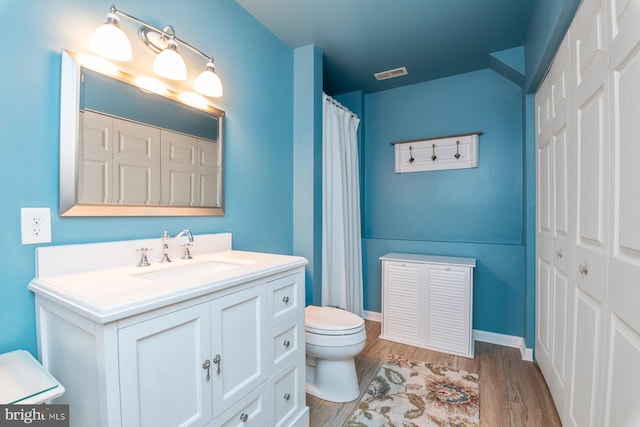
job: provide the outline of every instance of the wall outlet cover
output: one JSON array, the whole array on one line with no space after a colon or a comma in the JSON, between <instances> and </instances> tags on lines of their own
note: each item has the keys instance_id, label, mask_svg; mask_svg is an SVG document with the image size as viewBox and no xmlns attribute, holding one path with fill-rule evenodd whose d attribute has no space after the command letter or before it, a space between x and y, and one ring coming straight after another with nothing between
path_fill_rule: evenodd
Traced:
<instances>
[{"instance_id":1,"label":"wall outlet cover","mask_svg":"<svg viewBox=\"0 0 640 427\"><path fill-rule=\"evenodd\" d=\"M22 243L23 245L30 244L49 243L52 241L51 236L51 217L50 208L21 208L21 229Z\"/></svg>"}]
</instances>

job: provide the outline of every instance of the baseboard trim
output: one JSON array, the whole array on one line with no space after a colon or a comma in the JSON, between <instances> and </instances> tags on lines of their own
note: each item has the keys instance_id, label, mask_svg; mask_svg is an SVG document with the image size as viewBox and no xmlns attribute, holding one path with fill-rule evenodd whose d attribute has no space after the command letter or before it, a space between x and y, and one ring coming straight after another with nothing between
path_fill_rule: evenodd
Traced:
<instances>
[{"instance_id":1,"label":"baseboard trim","mask_svg":"<svg viewBox=\"0 0 640 427\"><path fill-rule=\"evenodd\" d=\"M474 341L480 341L505 346L519 349L523 360L528 361L533 361L533 350L526 347L525 341L523 337L508 335L485 331L477 330L473 329L473 337Z\"/></svg>"},{"instance_id":2,"label":"baseboard trim","mask_svg":"<svg viewBox=\"0 0 640 427\"><path fill-rule=\"evenodd\" d=\"M362 316L364 319L379 322L381 322L382 318L381 317L381 313L371 311L363 310L363 314Z\"/></svg>"},{"instance_id":3,"label":"baseboard trim","mask_svg":"<svg viewBox=\"0 0 640 427\"><path fill-rule=\"evenodd\" d=\"M473 329L473 340L485 342L519 349L523 360L528 361L533 361L533 351L531 348L527 348L523 337L509 335ZM362 316L364 319L378 322L382 321L381 313L364 310Z\"/></svg>"}]
</instances>

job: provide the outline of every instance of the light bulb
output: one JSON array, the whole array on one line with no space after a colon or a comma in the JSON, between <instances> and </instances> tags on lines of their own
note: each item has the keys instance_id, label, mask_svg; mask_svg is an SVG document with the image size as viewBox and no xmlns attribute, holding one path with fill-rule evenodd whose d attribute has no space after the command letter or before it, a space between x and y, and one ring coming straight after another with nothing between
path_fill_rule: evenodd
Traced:
<instances>
[{"instance_id":1,"label":"light bulb","mask_svg":"<svg viewBox=\"0 0 640 427\"><path fill-rule=\"evenodd\" d=\"M102 56L117 61L130 61L132 58L132 49L129 40L124 32L119 26L119 19L115 13L111 12L107 15L107 21L96 29L91 40L91 46L93 51Z\"/></svg>"},{"instance_id":2,"label":"light bulb","mask_svg":"<svg viewBox=\"0 0 640 427\"><path fill-rule=\"evenodd\" d=\"M167 47L161 52L158 55L154 61L153 68L154 72L160 76L173 80L186 80L187 76L186 64L181 56L177 51L177 44L173 38L168 41Z\"/></svg>"},{"instance_id":3,"label":"light bulb","mask_svg":"<svg viewBox=\"0 0 640 427\"><path fill-rule=\"evenodd\" d=\"M221 81L215 71L215 68L212 61L208 61L206 68L197 78L195 84L195 90L200 94L211 97L218 97L222 96L223 92Z\"/></svg>"}]
</instances>

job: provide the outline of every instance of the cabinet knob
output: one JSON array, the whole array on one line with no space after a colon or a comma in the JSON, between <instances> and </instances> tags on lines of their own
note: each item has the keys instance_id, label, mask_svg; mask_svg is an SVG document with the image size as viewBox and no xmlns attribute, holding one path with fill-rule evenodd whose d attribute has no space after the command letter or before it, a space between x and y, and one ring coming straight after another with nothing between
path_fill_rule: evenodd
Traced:
<instances>
[{"instance_id":1,"label":"cabinet knob","mask_svg":"<svg viewBox=\"0 0 640 427\"><path fill-rule=\"evenodd\" d=\"M283 397L285 399L283 400L289 401L291 397L292 396L288 393L285 393Z\"/></svg>"},{"instance_id":2,"label":"cabinet knob","mask_svg":"<svg viewBox=\"0 0 640 427\"><path fill-rule=\"evenodd\" d=\"M217 365L217 375L220 375L221 371L221 356L218 354L216 354L213 360L213 363Z\"/></svg>"},{"instance_id":3,"label":"cabinet knob","mask_svg":"<svg viewBox=\"0 0 640 427\"><path fill-rule=\"evenodd\" d=\"M210 379L210 365L211 367L210 359L209 361L208 359L203 362L202 368L207 370L207 375L206 380L209 381Z\"/></svg>"},{"instance_id":4,"label":"cabinet knob","mask_svg":"<svg viewBox=\"0 0 640 427\"><path fill-rule=\"evenodd\" d=\"M244 413L243 412L240 416L240 420L243 422L247 422L248 418L248 414Z\"/></svg>"},{"instance_id":5,"label":"cabinet knob","mask_svg":"<svg viewBox=\"0 0 640 427\"><path fill-rule=\"evenodd\" d=\"M283 343L283 345L286 349L287 348L290 346L290 342L289 340L285 340Z\"/></svg>"},{"instance_id":6,"label":"cabinet knob","mask_svg":"<svg viewBox=\"0 0 640 427\"><path fill-rule=\"evenodd\" d=\"M557 250L555 253L555 256L559 259L561 259L563 256L563 252L561 250Z\"/></svg>"},{"instance_id":7,"label":"cabinet knob","mask_svg":"<svg viewBox=\"0 0 640 427\"><path fill-rule=\"evenodd\" d=\"M285 297L284 296L282 300L286 305L289 301L289 297L287 296L286 296Z\"/></svg>"}]
</instances>

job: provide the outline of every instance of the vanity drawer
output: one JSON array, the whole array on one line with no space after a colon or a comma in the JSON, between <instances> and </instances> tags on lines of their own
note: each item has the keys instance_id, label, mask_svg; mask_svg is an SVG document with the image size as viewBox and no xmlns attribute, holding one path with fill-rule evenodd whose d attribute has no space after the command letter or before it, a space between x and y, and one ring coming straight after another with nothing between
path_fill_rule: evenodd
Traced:
<instances>
[{"instance_id":1,"label":"vanity drawer","mask_svg":"<svg viewBox=\"0 0 640 427\"><path fill-rule=\"evenodd\" d=\"M271 326L274 326L297 315L302 310L303 302L301 299L303 295L303 291L304 275L302 271L270 282L268 284L267 298L268 310L268 318Z\"/></svg>"},{"instance_id":2,"label":"vanity drawer","mask_svg":"<svg viewBox=\"0 0 640 427\"><path fill-rule=\"evenodd\" d=\"M214 419L215 420L206 427L254 426L257 427L263 427L267 425L268 407L267 383L266 380L263 384L248 394L222 414Z\"/></svg>"},{"instance_id":3,"label":"vanity drawer","mask_svg":"<svg viewBox=\"0 0 640 427\"><path fill-rule=\"evenodd\" d=\"M306 396L304 388L305 357L300 357L291 364L269 380L269 394L270 398L269 417L269 426L277 427L287 425L304 407Z\"/></svg>"},{"instance_id":4,"label":"vanity drawer","mask_svg":"<svg viewBox=\"0 0 640 427\"><path fill-rule=\"evenodd\" d=\"M292 319L269 330L270 356L270 362L269 371L270 375L275 373L296 358L304 354L305 350L304 331L297 321L297 319Z\"/></svg>"}]
</instances>

